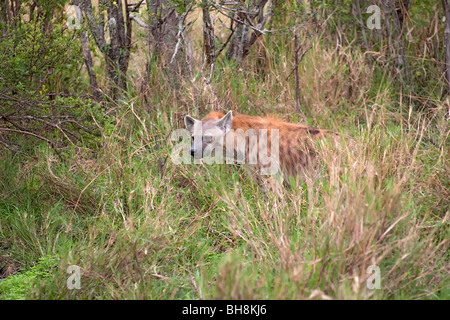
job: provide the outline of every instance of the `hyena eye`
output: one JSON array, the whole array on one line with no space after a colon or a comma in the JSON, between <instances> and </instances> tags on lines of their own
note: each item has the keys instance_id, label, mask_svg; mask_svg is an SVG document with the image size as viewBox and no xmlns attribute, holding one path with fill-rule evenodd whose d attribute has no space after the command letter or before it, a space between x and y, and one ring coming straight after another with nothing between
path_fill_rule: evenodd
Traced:
<instances>
[{"instance_id":1,"label":"hyena eye","mask_svg":"<svg viewBox=\"0 0 450 320\"><path fill-rule=\"evenodd\" d=\"M203 142L208 143L209 143L213 140L212 137L213 136L203 136Z\"/></svg>"}]
</instances>

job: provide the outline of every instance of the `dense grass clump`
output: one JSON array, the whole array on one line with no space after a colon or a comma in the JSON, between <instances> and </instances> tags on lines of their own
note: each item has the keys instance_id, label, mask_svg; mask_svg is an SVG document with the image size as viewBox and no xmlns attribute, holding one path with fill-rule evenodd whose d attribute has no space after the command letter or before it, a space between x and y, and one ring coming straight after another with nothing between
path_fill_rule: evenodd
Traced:
<instances>
[{"instance_id":1,"label":"dense grass clump","mask_svg":"<svg viewBox=\"0 0 450 320\"><path fill-rule=\"evenodd\" d=\"M371 65L357 48L343 46L339 54L325 46L319 36L300 65L301 103L307 117L296 110L294 81L289 76L292 70L293 45L283 39L260 41L241 67L225 60L218 61L210 83L203 82L199 76L185 81L174 91L157 61L150 65L151 95L144 98L137 92L144 67L132 66L129 88L120 102L106 104L107 125L98 125L101 135L94 146L71 146L59 158L49 146L34 142L33 157L2 150L0 154L0 297L4 299L38 298L43 299L438 299L450 299L449 228L448 101L442 101L431 93L425 102L433 108L422 108L418 99L400 92L391 75L375 64ZM289 121L299 121L339 132L342 138L337 148L324 143L316 145L322 162L319 176L299 181L279 195L263 192L239 165L175 165L169 156L175 143L170 138L173 129L182 128L184 114L203 115L214 105L221 109L256 115L275 114ZM67 268L72 265L81 267L81 289L68 290L67 285ZM381 273L380 289L368 289L369 266L377 266Z\"/></svg>"}]
</instances>

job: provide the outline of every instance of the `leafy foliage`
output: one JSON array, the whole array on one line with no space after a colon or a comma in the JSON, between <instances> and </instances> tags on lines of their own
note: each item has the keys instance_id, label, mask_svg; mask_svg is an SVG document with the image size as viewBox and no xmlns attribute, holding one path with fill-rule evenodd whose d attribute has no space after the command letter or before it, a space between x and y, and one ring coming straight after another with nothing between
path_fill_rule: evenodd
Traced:
<instances>
[{"instance_id":1,"label":"leafy foliage","mask_svg":"<svg viewBox=\"0 0 450 320\"><path fill-rule=\"evenodd\" d=\"M62 90L69 94L68 88L75 89L80 86L80 68L83 61L80 52L80 43L74 40L77 36L75 32L68 32L64 23L57 23L53 21L47 21L42 18L35 17L32 21L18 23L16 28L9 28L7 37L0 38L0 51L2 55L0 62L0 91L21 92L25 90L44 93Z\"/></svg>"},{"instance_id":2,"label":"leafy foliage","mask_svg":"<svg viewBox=\"0 0 450 320\"><path fill-rule=\"evenodd\" d=\"M9 36L1 38L0 51L9 53L1 63L0 122L0 258L7 257L25 268L0 281L1 299L422 299L449 299L449 231L448 98L443 96L441 36L443 32L439 3L431 1L411 1L403 39L410 76L405 78L396 62L398 51L386 35L386 18L381 32L364 30L353 6L357 1L340 1L277 1L274 18L267 28L273 31L258 37L244 61L236 62L222 54L211 69L205 68L202 55L201 18L194 9L187 18L180 45L191 44L190 49L176 54L187 65L188 76L174 75L168 63L175 52L162 52L170 59L153 58L148 33L134 33L126 88L119 99L95 103L81 94L88 91L88 76L82 69L78 33L66 29L58 14L65 2L49 2L41 15L26 23L7 27ZM317 147L322 160L320 177L292 182L293 187L283 190L282 196L263 192L239 165L174 165L170 157L174 142L169 139L173 129L182 127L184 114L203 115L213 108L254 115L275 114L290 122L301 122L339 132L343 138L341 147L335 150L323 145ZM211 5L217 44L224 43L230 34L229 20L216 13ZM93 49L94 69L103 93L108 91L103 55ZM68 265L81 266L81 290L69 290L66 285ZM380 266L382 289L373 291L366 286L369 265ZM164 10L178 19L190 1L164 1ZM308 110L307 118L296 109L293 70L298 67L301 106ZM21 127L52 141L52 143L4 130ZM5 137L18 147L3 148ZM368 2L360 0L363 21ZM50 17L55 34L45 32ZM257 1L240 2L242 10ZM302 54L297 67L294 57L297 51ZM95 126L97 135L85 132ZM17 152L28 150L32 158ZM299 43L294 44L294 26ZM65 125L65 132L55 125Z\"/></svg>"},{"instance_id":3,"label":"leafy foliage","mask_svg":"<svg viewBox=\"0 0 450 320\"><path fill-rule=\"evenodd\" d=\"M34 284L38 283L46 278L51 277L52 271L56 266L58 262L58 258L55 256L47 256L39 258L39 262L28 270L24 270L7 278L7 279L0 280L0 300L21 300L26 299L28 293Z\"/></svg>"}]
</instances>

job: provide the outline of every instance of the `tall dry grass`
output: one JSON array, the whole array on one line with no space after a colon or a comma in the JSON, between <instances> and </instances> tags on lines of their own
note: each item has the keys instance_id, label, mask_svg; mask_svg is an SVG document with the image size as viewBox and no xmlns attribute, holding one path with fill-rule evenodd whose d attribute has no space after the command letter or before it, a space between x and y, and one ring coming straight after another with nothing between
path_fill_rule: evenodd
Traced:
<instances>
[{"instance_id":1,"label":"tall dry grass","mask_svg":"<svg viewBox=\"0 0 450 320\"><path fill-rule=\"evenodd\" d=\"M156 61L150 65L150 91L144 96L139 91L146 59L135 56L130 71L130 87L123 100L113 105L113 121L101 129L101 147L93 152L76 148L65 162L56 159L46 147L36 151L39 157L22 165L5 156L1 163L0 195L6 200L0 208L0 232L3 237L13 239L12 252L21 257L56 254L60 260L50 275L36 282L27 296L43 298L112 299L393 299L449 298L449 230L448 101L435 100L433 110L420 110L412 98L401 95L387 71L369 63L359 49L345 46L338 52L319 37L300 64L301 105L307 116L300 114L295 105L295 83L290 75L293 68L293 44L288 38L267 37L258 41L242 67L221 60L217 64L210 83L205 82L200 59L192 61L194 75L180 80L182 85L175 91L163 66ZM182 120L185 114L203 115L214 108L260 115L273 112L289 121L299 121L339 132L342 138L338 147L323 143L317 145L321 166L319 176L296 182L281 195L263 194L240 167L221 165L208 166L176 165L169 160L175 142L169 139L172 131L183 126ZM82 290L74 291L66 289L67 266L76 264L82 268ZM367 267L377 265L381 272L381 288L373 291L367 287Z\"/></svg>"}]
</instances>

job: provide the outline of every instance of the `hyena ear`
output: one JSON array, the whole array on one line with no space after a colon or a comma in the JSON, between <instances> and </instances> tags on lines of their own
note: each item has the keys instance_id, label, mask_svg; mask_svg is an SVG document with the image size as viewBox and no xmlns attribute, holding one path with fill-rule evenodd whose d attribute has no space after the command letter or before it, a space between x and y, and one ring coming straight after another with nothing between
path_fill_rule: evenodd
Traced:
<instances>
[{"instance_id":1,"label":"hyena ear","mask_svg":"<svg viewBox=\"0 0 450 320\"><path fill-rule=\"evenodd\" d=\"M197 120L194 118L188 115L186 115L184 119L185 125L187 130L189 130L192 135L193 133L195 124L200 120Z\"/></svg>"},{"instance_id":2,"label":"hyena ear","mask_svg":"<svg viewBox=\"0 0 450 320\"><path fill-rule=\"evenodd\" d=\"M218 125L225 133L228 133L232 128L232 111L229 111L223 118L219 120Z\"/></svg>"}]
</instances>

